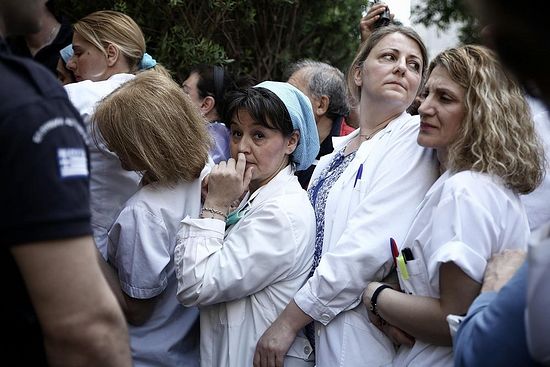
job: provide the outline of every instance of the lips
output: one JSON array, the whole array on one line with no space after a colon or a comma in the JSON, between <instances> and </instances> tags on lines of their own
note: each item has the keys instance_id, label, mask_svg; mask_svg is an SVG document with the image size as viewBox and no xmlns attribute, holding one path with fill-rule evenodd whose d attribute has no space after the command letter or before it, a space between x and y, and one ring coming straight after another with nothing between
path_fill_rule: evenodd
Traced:
<instances>
[{"instance_id":1,"label":"lips","mask_svg":"<svg viewBox=\"0 0 550 367\"><path fill-rule=\"evenodd\" d=\"M392 84L397 85L401 87L406 90L406 87L401 83L397 81L391 81L385 84Z\"/></svg>"},{"instance_id":2,"label":"lips","mask_svg":"<svg viewBox=\"0 0 550 367\"><path fill-rule=\"evenodd\" d=\"M436 129L437 127L428 123L424 122L421 122L420 124L420 128L421 130Z\"/></svg>"}]
</instances>

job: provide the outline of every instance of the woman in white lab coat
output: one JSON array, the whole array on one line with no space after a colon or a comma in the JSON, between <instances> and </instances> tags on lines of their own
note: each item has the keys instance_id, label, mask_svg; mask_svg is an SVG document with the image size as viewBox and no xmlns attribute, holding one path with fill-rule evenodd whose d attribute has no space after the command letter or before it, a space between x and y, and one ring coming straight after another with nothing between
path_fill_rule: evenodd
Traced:
<instances>
[{"instance_id":1,"label":"woman in white lab coat","mask_svg":"<svg viewBox=\"0 0 550 367\"><path fill-rule=\"evenodd\" d=\"M463 46L444 51L433 60L429 69L429 79L421 96L419 144L436 149L443 173L427 194L404 241L398 244L401 251L397 259L400 284L404 293L388 288L377 282L369 283L364 294L364 302L386 322L401 329L416 339L414 346L401 345L394 361L394 366L453 366L450 329L445 317L450 314L463 315L479 292L486 265L491 256L506 249L526 249L529 232L528 220L518 195L530 192L540 183L542 176L541 147L535 137L534 129L528 106L519 87L506 74L491 51L481 46ZM381 321L373 316L376 323Z\"/></svg>"},{"instance_id":2,"label":"woman in white lab coat","mask_svg":"<svg viewBox=\"0 0 550 367\"><path fill-rule=\"evenodd\" d=\"M369 322L366 307L361 303L364 287L370 280L382 280L390 272L392 262L389 240L391 235L399 241L403 239L411 223L418 205L437 176L437 166L431 150L418 146L416 139L419 127L418 118L405 112L416 96L421 86L427 60L426 50L419 36L410 27L388 26L376 30L362 46L348 74L349 84L360 103L360 128L353 133L338 140L333 153L322 158L313 174L308 192L316 213L317 231L315 262L316 267L311 277L278 319L264 335L258 345L254 361L257 366L270 366L288 349L296 332L311 321L315 320L315 337L317 367L330 367L379 366L392 361L396 350L390 340Z\"/></svg>"},{"instance_id":3,"label":"woman in white lab coat","mask_svg":"<svg viewBox=\"0 0 550 367\"><path fill-rule=\"evenodd\" d=\"M254 87L236 92L228 100L228 115L233 116L230 122L231 138L230 145L232 158L215 165L208 179L208 191L200 216L188 216L183 220L175 253L177 267L178 289L177 297L185 306L198 305L200 309L201 343L201 366L222 367L241 367L252 366L254 350L259 337L275 319L306 280L312 263L315 229L315 215L306 195L293 172L309 167L319 151L318 135L310 101L303 93L288 83L264 82ZM313 366L312 346L302 334L293 341L293 345L284 358L285 366ZM230 204L240 200L240 204L230 213Z\"/></svg>"}]
</instances>

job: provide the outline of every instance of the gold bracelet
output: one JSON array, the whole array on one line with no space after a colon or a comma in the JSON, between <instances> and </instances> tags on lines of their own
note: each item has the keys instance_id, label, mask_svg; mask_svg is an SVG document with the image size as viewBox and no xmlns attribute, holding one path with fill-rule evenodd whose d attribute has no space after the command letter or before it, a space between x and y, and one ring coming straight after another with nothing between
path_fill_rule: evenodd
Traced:
<instances>
[{"instance_id":1,"label":"gold bracelet","mask_svg":"<svg viewBox=\"0 0 550 367\"><path fill-rule=\"evenodd\" d=\"M227 220L227 215L221 211L216 209L205 207L203 207L202 210L203 211L209 212L213 214L217 214L223 217L225 221L226 218ZM213 218L214 217L210 218L213 219Z\"/></svg>"}]
</instances>

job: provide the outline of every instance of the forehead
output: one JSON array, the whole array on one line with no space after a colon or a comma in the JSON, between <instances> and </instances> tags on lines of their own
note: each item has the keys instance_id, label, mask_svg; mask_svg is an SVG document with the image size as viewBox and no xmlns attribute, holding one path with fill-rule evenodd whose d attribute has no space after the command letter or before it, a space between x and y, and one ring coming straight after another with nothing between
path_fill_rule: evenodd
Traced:
<instances>
[{"instance_id":1,"label":"forehead","mask_svg":"<svg viewBox=\"0 0 550 367\"><path fill-rule=\"evenodd\" d=\"M309 90L308 85L306 78L306 67L305 67L301 69L300 69L295 72L289 77L288 82L294 86L305 94L307 95Z\"/></svg>"},{"instance_id":2,"label":"forehead","mask_svg":"<svg viewBox=\"0 0 550 367\"><path fill-rule=\"evenodd\" d=\"M79 33L75 32L74 32L72 41L73 49L76 47L85 47L92 46L95 48L92 44L82 37Z\"/></svg>"},{"instance_id":3,"label":"forehead","mask_svg":"<svg viewBox=\"0 0 550 367\"><path fill-rule=\"evenodd\" d=\"M430 74L428 79L426 83L426 88L432 89L439 88L447 89L455 92L462 95L465 91L465 89L451 78L451 76L445 68L440 65L436 65Z\"/></svg>"},{"instance_id":4,"label":"forehead","mask_svg":"<svg viewBox=\"0 0 550 367\"><path fill-rule=\"evenodd\" d=\"M195 88L198 82L199 77L197 73L193 71L183 83L184 86L191 88Z\"/></svg>"},{"instance_id":5,"label":"forehead","mask_svg":"<svg viewBox=\"0 0 550 367\"><path fill-rule=\"evenodd\" d=\"M383 37L372 49L371 53L388 49L393 49L397 50L401 53L407 54L422 59L422 55L420 47L416 41L401 33L395 32Z\"/></svg>"}]
</instances>

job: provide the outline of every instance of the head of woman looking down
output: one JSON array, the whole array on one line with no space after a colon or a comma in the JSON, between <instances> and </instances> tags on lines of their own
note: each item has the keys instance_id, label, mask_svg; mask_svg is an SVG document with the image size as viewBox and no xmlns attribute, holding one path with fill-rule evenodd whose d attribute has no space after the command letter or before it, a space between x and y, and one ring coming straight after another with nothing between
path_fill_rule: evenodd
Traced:
<instances>
[{"instance_id":1,"label":"head of woman looking down","mask_svg":"<svg viewBox=\"0 0 550 367\"><path fill-rule=\"evenodd\" d=\"M392 25L376 30L362 46L354 61L348 74L348 85L352 86L350 91L354 98L359 101L360 109L359 125L361 130L358 137L360 142L370 139L375 133L384 128L387 124L400 115L411 105L421 88L427 61L427 51L420 37L410 28Z\"/></svg>"},{"instance_id":2,"label":"head of woman looking down","mask_svg":"<svg viewBox=\"0 0 550 367\"><path fill-rule=\"evenodd\" d=\"M74 55L68 60L66 68L73 72L77 82L84 80L99 81L106 80L115 74L124 73L134 74L143 67L142 62L146 49L146 45L143 33L140 28L132 18L120 12L104 10L91 13L74 24L73 45ZM155 65L155 70L167 73L161 65Z\"/></svg>"}]
</instances>

